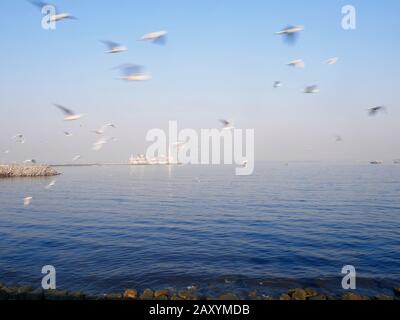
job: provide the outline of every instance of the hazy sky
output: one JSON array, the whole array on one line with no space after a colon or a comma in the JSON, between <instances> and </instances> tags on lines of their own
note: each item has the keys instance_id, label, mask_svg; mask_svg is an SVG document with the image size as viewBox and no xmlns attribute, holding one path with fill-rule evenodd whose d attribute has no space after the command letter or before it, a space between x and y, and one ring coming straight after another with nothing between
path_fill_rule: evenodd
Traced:
<instances>
[{"instance_id":1,"label":"hazy sky","mask_svg":"<svg viewBox=\"0 0 400 320\"><path fill-rule=\"evenodd\" d=\"M144 1L122 0L59 0L54 2L62 10L74 14L80 20L59 22L54 32L41 29L41 12L25 0L2 1L0 5L2 16L0 23L1 48L0 53L0 161L20 161L33 158L45 162L67 162L78 153L87 161L125 160L133 153L144 153L149 143L145 141L147 130L154 128L167 128L169 120L178 120L180 128L219 128L218 118L234 119L238 128L254 128L256 137L256 160L385 160L400 158L400 119L398 82L400 66L399 20L400 4L398 0L369 1L301 0L275 1L259 0L237 1L197 0L162 0ZM126 83L116 79L119 75L113 68L124 63L142 64L153 75L151 82ZM91 131L108 122L114 122L118 127L111 134L119 139L97 153L90 148L97 138ZM296 46L287 45L273 33L290 24L306 26ZM357 30L347 31L341 28L341 7L349 3L357 8ZM72 123L63 123L63 116L51 103L62 103L77 112L90 114L84 120ZM144 33L168 29L169 34L168 45L162 46L137 41ZM104 54L105 47L98 40L112 40L129 46L129 52L115 55ZM377 105L387 105L389 113L372 118L367 116L367 109ZM316 96L300 93L304 86L318 84L322 92ZM289 68L285 63L300 58L307 64L304 70ZM27 140L25 145L14 144L10 137L23 132ZM338 65L328 66L323 61L335 56L340 58ZM283 82L283 88L273 90L272 85L277 79ZM345 141L336 144L334 135L341 135ZM73 132L74 137L64 137L63 131ZM4 154L4 150L11 150L9 155Z\"/></svg>"}]
</instances>

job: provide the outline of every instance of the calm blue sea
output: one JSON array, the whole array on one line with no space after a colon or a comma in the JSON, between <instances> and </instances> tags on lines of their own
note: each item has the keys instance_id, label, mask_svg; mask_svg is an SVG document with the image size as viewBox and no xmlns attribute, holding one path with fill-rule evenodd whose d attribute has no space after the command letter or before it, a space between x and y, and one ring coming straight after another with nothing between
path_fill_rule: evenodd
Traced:
<instances>
[{"instance_id":1,"label":"calm blue sea","mask_svg":"<svg viewBox=\"0 0 400 320\"><path fill-rule=\"evenodd\" d=\"M353 164L292 163L287 166L280 163L257 163L254 175L245 177L235 176L234 167L226 166L205 167L197 166L145 166L73 167L57 168L62 173L53 189L47 191L45 187L54 178L18 179L0 179L0 282L12 285L29 285L40 287L42 265L53 265L57 269L57 288L95 293L117 292L127 288L184 288L195 284L201 292L216 294L223 291L234 291L240 294L256 289L261 293L270 294L298 286L309 286L341 293L341 270L344 265L355 265L357 272L359 289L364 292L390 292L392 286L400 284L400 166L392 165L377 166ZM30 207L23 208L23 199L28 196L34 197Z\"/></svg>"}]
</instances>

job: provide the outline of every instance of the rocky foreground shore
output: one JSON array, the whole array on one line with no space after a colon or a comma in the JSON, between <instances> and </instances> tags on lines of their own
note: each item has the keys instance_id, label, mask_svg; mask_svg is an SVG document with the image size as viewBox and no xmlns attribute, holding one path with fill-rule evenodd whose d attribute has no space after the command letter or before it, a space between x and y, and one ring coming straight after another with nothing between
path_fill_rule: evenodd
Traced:
<instances>
[{"instance_id":1,"label":"rocky foreground shore","mask_svg":"<svg viewBox=\"0 0 400 320\"><path fill-rule=\"evenodd\" d=\"M60 174L51 167L46 165L0 165L0 178L23 177L42 177L55 176Z\"/></svg>"},{"instance_id":2,"label":"rocky foreground shore","mask_svg":"<svg viewBox=\"0 0 400 320\"><path fill-rule=\"evenodd\" d=\"M392 295L379 295L372 297L363 296L358 294L349 292L341 296L320 294L313 289L308 288L304 289L293 289L276 297L260 295L255 291L249 293L247 297L240 297L233 293L226 293L216 297L202 296L198 294L196 289L191 289L175 292L168 289L158 290L154 291L150 289L146 289L142 292L132 289L128 289L121 293L115 293L99 295L87 295L81 292L71 292L59 290L51 290L45 291L41 289L34 289L30 287L17 287L19 288L6 287L0 284L0 300L59 300L63 301L72 300L223 300L227 301L244 300L312 300L316 301L321 300L360 300L400 300L400 288L395 288Z\"/></svg>"}]
</instances>

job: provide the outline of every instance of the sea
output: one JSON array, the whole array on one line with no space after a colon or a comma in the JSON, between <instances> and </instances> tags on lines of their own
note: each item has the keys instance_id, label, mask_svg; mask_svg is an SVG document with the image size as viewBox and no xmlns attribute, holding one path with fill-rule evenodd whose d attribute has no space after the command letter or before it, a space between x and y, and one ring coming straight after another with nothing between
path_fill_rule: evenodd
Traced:
<instances>
[{"instance_id":1,"label":"sea","mask_svg":"<svg viewBox=\"0 0 400 320\"><path fill-rule=\"evenodd\" d=\"M343 267L352 265L356 272L356 291L363 294L391 294L394 286L400 286L400 165L373 165L358 163L342 163L302 162L284 163L258 162L251 176L236 176L234 166L109 166L63 167L55 168L62 174L57 177L0 179L0 282L10 286L41 286L43 266L54 265L58 289L98 294L120 292L128 288L143 288L181 290L194 287L204 296L217 296L224 292L233 292L243 297L255 290L262 295L275 295L296 287L310 287L322 292L342 294ZM30 206L24 207L24 197L33 197ZM53 180L57 181L51 189L45 189Z\"/></svg>"}]
</instances>

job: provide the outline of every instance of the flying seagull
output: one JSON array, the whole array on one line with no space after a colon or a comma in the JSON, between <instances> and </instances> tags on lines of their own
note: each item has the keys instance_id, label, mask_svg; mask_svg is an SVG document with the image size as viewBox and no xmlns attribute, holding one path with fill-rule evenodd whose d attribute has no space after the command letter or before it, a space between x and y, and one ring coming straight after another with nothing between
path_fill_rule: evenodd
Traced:
<instances>
[{"instance_id":1,"label":"flying seagull","mask_svg":"<svg viewBox=\"0 0 400 320\"><path fill-rule=\"evenodd\" d=\"M108 50L104 52L107 53L119 53L128 51L128 49L127 47L111 41L102 41L108 48Z\"/></svg>"},{"instance_id":2,"label":"flying seagull","mask_svg":"<svg viewBox=\"0 0 400 320\"><path fill-rule=\"evenodd\" d=\"M73 163L74 162L80 159L81 157L82 156L78 155L73 158L72 159Z\"/></svg>"},{"instance_id":3,"label":"flying seagull","mask_svg":"<svg viewBox=\"0 0 400 320\"><path fill-rule=\"evenodd\" d=\"M278 88L282 86L282 83L279 81L275 81L273 85L274 88Z\"/></svg>"},{"instance_id":4,"label":"flying seagull","mask_svg":"<svg viewBox=\"0 0 400 320\"><path fill-rule=\"evenodd\" d=\"M320 90L318 86L316 85L311 85L313 86L308 86L305 88L303 92L309 94L315 94L320 92Z\"/></svg>"},{"instance_id":5,"label":"flying seagull","mask_svg":"<svg viewBox=\"0 0 400 320\"><path fill-rule=\"evenodd\" d=\"M226 120L222 119L219 121L221 122L223 126L223 130L230 130L234 129L234 123L231 121Z\"/></svg>"},{"instance_id":6,"label":"flying seagull","mask_svg":"<svg viewBox=\"0 0 400 320\"><path fill-rule=\"evenodd\" d=\"M29 160L25 160L24 162L25 164L32 163L30 164L35 164L38 162L36 160L32 159L27 159Z\"/></svg>"},{"instance_id":7,"label":"flying seagull","mask_svg":"<svg viewBox=\"0 0 400 320\"><path fill-rule=\"evenodd\" d=\"M54 8L55 8L56 13L52 15L50 15L50 22L55 22L67 19L73 20L77 20L77 18L69 13L66 12L62 13L58 13L56 8L57 7L52 4L47 3L40 1L32 1L34 0L30 1L30 2L41 10L47 6L51 6Z\"/></svg>"},{"instance_id":8,"label":"flying seagull","mask_svg":"<svg viewBox=\"0 0 400 320\"><path fill-rule=\"evenodd\" d=\"M386 112L386 107L384 106L375 106L377 107L370 108L368 111L370 116L374 116L381 112Z\"/></svg>"},{"instance_id":9,"label":"flying seagull","mask_svg":"<svg viewBox=\"0 0 400 320\"><path fill-rule=\"evenodd\" d=\"M28 207L33 199L33 197L27 197L23 199L24 207Z\"/></svg>"},{"instance_id":10,"label":"flying seagull","mask_svg":"<svg viewBox=\"0 0 400 320\"><path fill-rule=\"evenodd\" d=\"M44 188L48 190L55 186L57 181L55 180L52 181Z\"/></svg>"},{"instance_id":11,"label":"flying seagull","mask_svg":"<svg viewBox=\"0 0 400 320\"><path fill-rule=\"evenodd\" d=\"M154 32L146 34L140 39L143 41L149 41L154 43L163 45L166 43L167 39L168 32L166 31L157 31L159 32Z\"/></svg>"},{"instance_id":12,"label":"flying seagull","mask_svg":"<svg viewBox=\"0 0 400 320\"><path fill-rule=\"evenodd\" d=\"M286 65L291 66L297 68L305 68L305 62L303 60L299 59L291 61Z\"/></svg>"},{"instance_id":13,"label":"flying seagull","mask_svg":"<svg viewBox=\"0 0 400 320\"><path fill-rule=\"evenodd\" d=\"M335 136L335 141L338 142L342 142L343 140L342 136L338 135Z\"/></svg>"},{"instance_id":14,"label":"flying seagull","mask_svg":"<svg viewBox=\"0 0 400 320\"><path fill-rule=\"evenodd\" d=\"M338 57L334 57L329 59L325 62L329 65L334 65L338 62L339 58Z\"/></svg>"},{"instance_id":15,"label":"flying seagull","mask_svg":"<svg viewBox=\"0 0 400 320\"><path fill-rule=\"evenodd\" d=\"M108 143L108 139L104 138L102 138L100 139L93 144L93 149L94 151L98 151L102 149L104 145Z\"/></svg>"},{"instance_id":16,"label":"flying seagull","mask_svg":"<svg viewBox=\"0 0 400 320\"><path fill-rule=\"evenodd\" d=\"M64 114L65 116L64 121L73 121L78 120L85 116L84 114L77 114L75 113L71 110L63 106L58 104L54 104L54 106L61 110Z\"/></svg>"},{"instance_id":17,"label":"flying seagull","mask_svg":"<svg viewBox=\"0 0 400 320\"><path fill-rule=\"evenodd\" d=\"M18 134L12 137L12 139L16 141L18 143L24 144L25 142L25 138L23 134Z\"/></svg>"},{"instance_id":18,"label":"flying seagull","mask_svg":"<svg viewBox=\"0 0 400 320\"><path fill-rule=\"evenodd\" d=\"M302 26L289 26L280 31L275 33L275 34L280 36L284 36L287 42L291 44L295 44L297 37L299 33L300 32L304 30L304 27Z\"/></svg>"},{"instance_id":19,"label":"flying seagull","mask_svg":"<svg viewBox=\"0 0 400 320\"><path fill-rule=\"evenodd\" d=\"M9 154L10 152L10 150L5 150L4 152L5 154Z\"/></svg>"},{"instance_id":20,"label":"flying seagull","mask_svg":"<svg viewBox=\"0 0 400 320\"><path fill-rule=\"evenodd\" d=\"M122 76L121 74L120 80L131 81L146 81L152 79L151 75L143 71L143 67L138 65L129 64L125 64L118 67L121 71Z\"/></svg>"},{"instance_id":21,"label":"flying seagull","mask_svg":"<svg viewBox=\"0 0 400 320\"><path fill-rule=\"evenodd\" d=\"M117 127L114 124L110 123L107 124L103 125L101 128L94 131L93 132L99 135L101 135L105 133L105 131L108 127L115 128Z\"/></svg>"},{"instance_id":22,"label":"flying seagull","mask_svg":"<svg viewBox=\"0 0 400 320\"><path fill-rule=\"evenodd\" d=\"M66 132L65 130L64 135L68 137L74 136L69 132Z\"/></svg>"}]
</instances>

